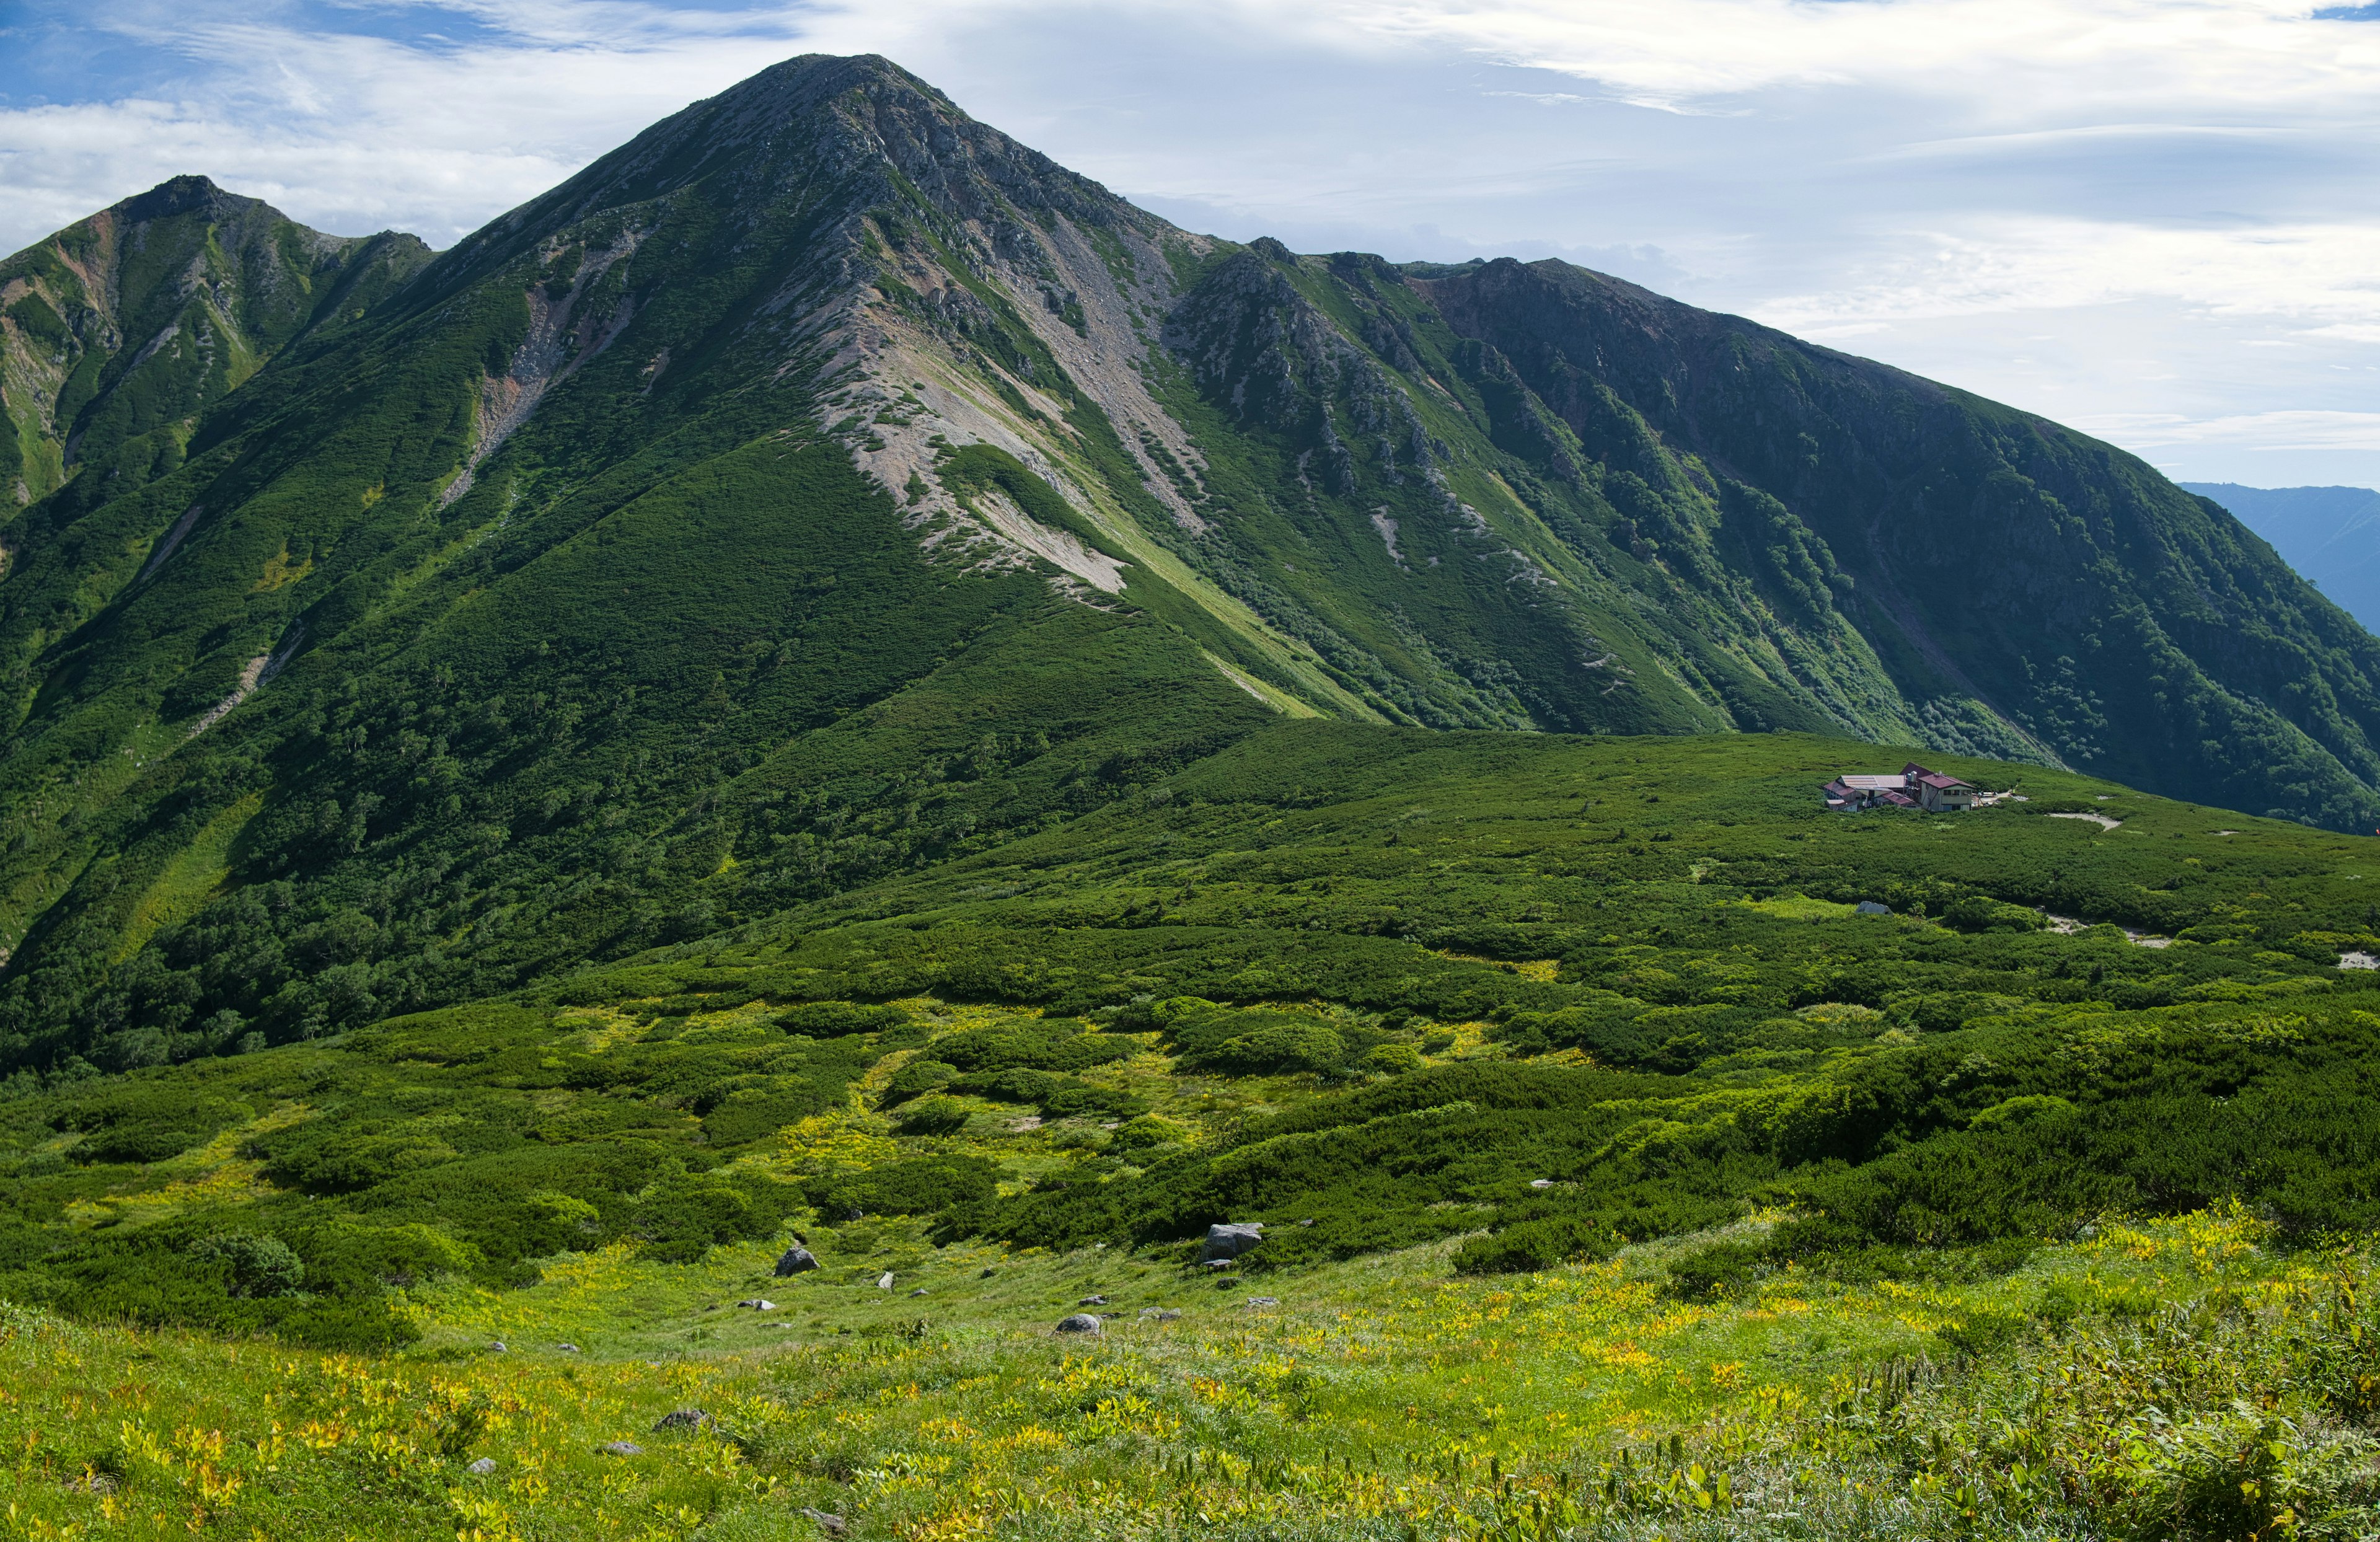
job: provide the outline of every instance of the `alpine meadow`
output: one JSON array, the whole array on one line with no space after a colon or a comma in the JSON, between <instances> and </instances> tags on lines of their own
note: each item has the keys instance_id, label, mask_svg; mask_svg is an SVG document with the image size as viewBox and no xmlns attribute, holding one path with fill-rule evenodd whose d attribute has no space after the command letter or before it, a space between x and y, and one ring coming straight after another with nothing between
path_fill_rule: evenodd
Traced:
<instances>
[{"instance_id":1,"label":"alpine meadow","mask_svg":"<svg viewBox=\"0 0 2380 1542\"><path fill-rule=\"evenodd\" d=\"M0 263L0 1463L7 1537L1406 1542L1980 1538L2224 1542L2380 1536L2380 643L2223 510L2119 450L2030 414L1556 261L1410 263L1190 234L1014 142L884 58L800 56L686 109L455 246L325 236L194 175L115 204Z\"/></svg>"}]
</instances>

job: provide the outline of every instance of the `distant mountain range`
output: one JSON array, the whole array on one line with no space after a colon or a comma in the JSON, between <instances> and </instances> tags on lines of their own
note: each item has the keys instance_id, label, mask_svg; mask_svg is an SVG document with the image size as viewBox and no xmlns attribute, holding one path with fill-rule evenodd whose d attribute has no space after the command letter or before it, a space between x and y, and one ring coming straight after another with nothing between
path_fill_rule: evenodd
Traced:
<instances>
[{"instance_id":1,"label":"distant mountain range","mask_svg":"<svg viewBox=\"0 0 2380 1542\"><path fill-rule=\"evenodd\" d=\"M2284 560L2370 630L2380 632L2380 490L2342 486L2258 489L2233 483L2179 483L2187 491L2216 502L2272 545Z\"/></svg>"},{"instance_id":2,"label":"distant mountain range","mask_svg":"<svg viewBox=\"0 0 2380 1542\"><path fill-rule=\"evenodd\" d=\"M407 237L327 237L192 176L114 206L0 264L0 942L15 950L0 996L8 1057L42 1057L137 1023L309 1035L720 929L1061 822L1120 798L1282 716L1520 732L1693 734L1801 729L2069 767L2178 797L2353 830L2380 824L2380 646L2225 512L2115 448L2027 413L1557 261L1410 265L1185 233L981 123L884 59L793 59L675 115L441 255Z\"/></svg>"}]
</instances>

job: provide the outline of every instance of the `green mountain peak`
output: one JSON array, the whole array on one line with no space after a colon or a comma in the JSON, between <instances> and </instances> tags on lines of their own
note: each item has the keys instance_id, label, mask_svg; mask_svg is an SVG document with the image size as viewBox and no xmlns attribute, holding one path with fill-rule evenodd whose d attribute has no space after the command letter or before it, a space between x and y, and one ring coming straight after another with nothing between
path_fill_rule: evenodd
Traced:
<instances>
[{"instance_id":1,"label":"green mountain peak","mask_svg":"<svg viewBox=\"0 0 2380 1542\"><path fill-rule=\"evenodd\" d=\"M311 1035L731 927L1081 816L1283 717L1513 732L1678 735L1799 729L2062 766L2204 801L2350 828L2380 816L2380 648L2234 524L2129 456L2031 416L1558 262L1413 265L1184 233L979 122L885 59L792 59L671 117L434 259L404 237L323 238L198 179L178 179L10 260L10 368L30 370L42 313L64 326L52 396L17 443L55 446L55 470L1 530L0 661L14 685L0 759L0 1031L21 1060L167 1045Z\"/></svg>"}]
</instances>

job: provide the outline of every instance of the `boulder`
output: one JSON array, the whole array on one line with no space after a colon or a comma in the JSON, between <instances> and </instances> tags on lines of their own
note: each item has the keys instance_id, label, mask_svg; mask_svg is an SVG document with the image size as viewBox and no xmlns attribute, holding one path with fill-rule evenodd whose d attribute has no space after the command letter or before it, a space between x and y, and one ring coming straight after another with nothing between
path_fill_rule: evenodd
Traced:
<instances>
[{"instance_id":1,"label":"boulder","mask_svg":"<svg viewBox=\"0 0 2380 1542\"><path fill-rule=\"evenodd\" d=\"M764 1298L748 1298L739 1301L735 1304L739 1308L751 1309L762 1312L778 1310L777 1304Z\"/></svg>"},{"instance_id":2,"label":"boulder","mask_svg":"<svg viewBox=\"0 0 2380 1542\"><path fill-rule=\"evenodd\" d=\"M891 1271L886 1271L880 1275L877 1283L879 1289L890 1291L892 1287L894 1282L894 1274Z\"/></svg>"},{"instance_id":3,"label":"boulder","mask_svg":"<svg viewBox=\"0 0 2380 1542\"><path fill-rule=\"evenodd\" d=\"M493 1475L498 1465L492 1458L483 1457L474 1461L468 1464L466 1470L472 1475L483 1476Z\"/></svg>"},{"instance_id":4,"label":"boulder","mask_svg":"<svg viewBox=\"0 0 2380 1542\"><path fill-rule=\"evenodd\" d=\"M820 1264L805 1246L797 1245L786 1250L776 1262L774 1272L776 1277L788 1277L819 1269Z\"/></svg>"},{"instance_id":5,"label":"boulder","mask_svg":"<svg viewBox=\"0 0 2380 1542\"><path fill-rule=\"evenodd\" d=\"M656 1431L686 1428L699 1429L711 1427L715 1422L707 1412L698 1408L681 1408L663 1415L653 1427Z\"/></svg>"},{"instance_id":6,"label":"boulder","mask_svg":"<svg viewBox=\"0 0 2380 1542\"><path fill-rule=\"evenodd\" d=\"M631 1457L643 1455L643 1448L636 1443L625 1440L616 1440L606 1444L599 1448L602 1453L619 1457Z\"/></svg>"},{"instance_id":7,"label":"boulder","mask_svg":"<svg viewBox=\"0 0 2380 1542\"><path fill-rule=\"evenodd\" d=\"M1199 1255L1200 1263L1233 1259L1259 1245L1262 1241L1262 1222L1247 1223L1216 1223L1209 1226Z\"/></svg>"},{"instance_id":8,"label":"boulder","mask_svg":"<svg viewBox=\"0 0 2380 1542\"><path fill-rule=\"evenodd\" d=\"M1089 1333L1096 1334L1101 1331L1102 1322L1099 1317L1085 1313L1077 1313L1062 1318L1055 1327L1058 1333Z\"/></svg>"}]
</instances>

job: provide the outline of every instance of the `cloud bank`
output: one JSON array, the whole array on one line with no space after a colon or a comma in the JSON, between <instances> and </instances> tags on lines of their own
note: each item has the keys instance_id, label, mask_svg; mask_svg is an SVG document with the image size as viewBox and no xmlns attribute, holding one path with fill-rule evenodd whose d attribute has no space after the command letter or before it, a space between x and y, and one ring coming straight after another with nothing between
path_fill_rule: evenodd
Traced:
<instances>
[{"instance_id":1,"label":"cloud bank","mask_svg":"<svg viewBox=\"0 0 2380 1542\"><path fill-rule=\"evenodd\" d=\"M944 89L965 107L1178 222L1243 238L1269 232L1306 249L1366 247L1395 257L1562 256L2079 423L2194 480L2380 481L2380 447L2364 419L2380 378L2380 216L2367 193L2380 166L2380 26L2266 0L1322 0L1292 7L1238 0L882 0L677 6L654 0L266 0L261 4L18 0L0 30L0 249L12 249L174 173L198 170L338 233L407 227L441 246L555 182L654 119L795 52L883 52Z\"/></svg>"}]
</instances>

